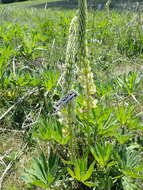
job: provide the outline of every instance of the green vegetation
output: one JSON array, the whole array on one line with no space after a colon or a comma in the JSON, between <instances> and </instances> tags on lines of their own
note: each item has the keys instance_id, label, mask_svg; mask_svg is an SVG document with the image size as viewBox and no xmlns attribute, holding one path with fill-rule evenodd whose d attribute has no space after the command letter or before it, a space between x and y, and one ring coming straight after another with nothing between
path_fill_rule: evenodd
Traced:
<instances>
[{"instance_id":1,"label":"green vegetation","mask_svg":"<svg viewBox=\"0 0 143 190\"><path fill-rule=\"evenodd\" d=\"M80 5L78 14L76 10L56 9L47 9L23 8L33 2L25 2L17 7L1 6L0 11L1 16L0 21L0 122L0 188L6 190L40 190L44 189L59 190L114 190L139 190L143 189L143 96L143 51L142 14L139 12L133 12L109 11L109 6L103 11L96 11L91 10L87 14L86 5L86 0L80 0ZM61 99L61 98L73 88L78 95L67 105L66 101L68 97ZM60 107L59 100L63 106Z\"/></svg>"}]
</instances>

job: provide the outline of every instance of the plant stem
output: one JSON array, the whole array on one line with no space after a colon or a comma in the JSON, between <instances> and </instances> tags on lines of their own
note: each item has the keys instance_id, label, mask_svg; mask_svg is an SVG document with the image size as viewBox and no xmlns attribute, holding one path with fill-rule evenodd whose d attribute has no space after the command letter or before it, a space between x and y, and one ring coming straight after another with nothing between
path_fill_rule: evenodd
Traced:
<instances>
[{"instance_id":1,"label":"plant stem","mask_svg":"<svg viewBox=\"0 0 143 190\"><path fill-rule=\"evenodd\" d=\"M65 89L65 93L66 93L74 87L75 81L75 67L76 43L77 25L77 16L76 16L72 19L69 30L69 34L67 46L66 53L66 66L65 81L65 85L64 83ZM74 134L74 123L73 125L75 118L75 101L72 101L72 102L68 104L67 111L67 118L69 130L70 136L70 146L71 156L71 160L74 160L74 148L73 144Z\"/></svg>"},{"instance_id":2,"label":"plant stem","mask_svg":"<svg viewBox=\"0 0 143 190\"><path fill-rule=\"evenodd\" d=\"M70 135L70 146L71 156L71 160L74 160L74 153L73 142L74 138L73 133L73 126L74 128L73 123L73 112L72 114L73 110L73 104L72 106L73 103L73 102L69 104L67 110L68 108L68 123Z\"/></svg>"}]
</instances>

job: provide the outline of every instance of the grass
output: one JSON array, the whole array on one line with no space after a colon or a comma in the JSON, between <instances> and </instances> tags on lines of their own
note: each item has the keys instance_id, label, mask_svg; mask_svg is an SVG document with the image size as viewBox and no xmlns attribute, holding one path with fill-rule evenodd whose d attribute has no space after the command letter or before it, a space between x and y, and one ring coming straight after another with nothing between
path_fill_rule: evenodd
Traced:
<instances>
[{"instance_id":1,"label":"grass","mask_svg":"<svg viewBox=\"0 0 143 190\"><path fill-rule=\"evenodd\" d=\"M40 150L47 155L49 146L54 148L63 159L68 160L69 158L67 153L68 145L64 145L63 134L68 138L69 131L64 125L50 123L50 128L48 123L53 121L44 121L44 118L48 118L53 112L53 104L61 98L65 89L62 82L58 79L64 71L66 46L68 38L68 32L71 20L75 14L75 10L52 9L45 10L32 8L31 6L45 2L40 0L18 3L13 3L11 7L8 5L0 5L1 16L0 35L0 94L1 98L0 103L1 117L10 107L14 105L11 111L4 117L0 121L0 127L6 131L0 131L0 158L4 156L3 160L7 166L12 160L13 164L7 173L2 184L3 190L25 190L40 189L34 186L30 187L25 184L21 178L23 171L23 166L32 166L30 161L32 156L38 158ZM93 141L89 160L90 161L80 173L85 175L91 165L92 168L97 166L98 174L94 173L90 180L97 179L101 189L105 190L105 186L116 173L113 169L115 164L110 162L113 158L111 152L113 142L120 148L119 152L128 147L127 155L122 151L123 158L119 161L116 157L116 163L118 160L118 167L123 160L125 165L128 157L133 155L128 152L130 148L138 153L136 157L143 153L142 145L143 141L142 134L143 122L142 124L143 97L142 93L143 89L143 69L142 65L143 55L143 38L141 25L142 21L138 13L125 11L111 11L109 16L106 10L101 12L89 11L89 17L87 38L89 59L93 74L97 92L94 96L98 101L97 107L94 109L90 120L79 111L82 106L83 101L78 96L77 101L77 117L75 142L83 145L75 148L84 150L79 150L81 157L79 155L74 165L68 165L68 172L63 180L64 184L57 187L59 189L83 189L88 188L82 185L85 183L76 173L79 163L86 163L88 159L82 157L87 141L86 130L90 128L91 140L94 137L98 143L96 147ZM135 180L131 184L132 178L126 178L136 174L129 173L128 166L119 169L124 171L125 177L116 181L121 185L115 188L119 190L124 188L129 189L135 189L139 190L143 188L142 178ZM17 160L16 155L28 142L27 147L23 150L22 155ZM0 177L5 170L6 166L0 162ZM99 149L107 157L103 161L98 154ZM109 162L111 165L112 174L108 171L109 176L106 175ZM38 124L30 127L25 127L37 120L39 117ZM26 95L24 94L29 94L21 102L17 104L18 99ZM139 187L133 187L133 183L138 183ZM51 139L45 142L39 139ZM33 88L35 93L29 95ZM47 133L45 135L45 125L47 129ZM81 92L78 85L75 87ZM65 163L60 164L66 168ZM57 118L54 118L55 123L57 122ZM59 136L58 130L62 131ZM109 150L109 155L107 153L105 150ZM48 134L54 134L49 137ZM43 159L42 155L39 159ZM101 140L103 143L101 147Z\"/></svg>"}]
</instances>

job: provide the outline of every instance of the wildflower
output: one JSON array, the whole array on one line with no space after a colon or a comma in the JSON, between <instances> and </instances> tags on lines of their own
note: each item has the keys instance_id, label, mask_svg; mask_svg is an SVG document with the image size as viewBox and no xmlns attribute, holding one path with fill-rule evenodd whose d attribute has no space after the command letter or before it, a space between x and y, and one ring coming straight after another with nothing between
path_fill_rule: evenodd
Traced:
<instances>
[{"instance_id":1,"label":"wildflower","mask_svg":"<svg viewBox=\"0 0 143 190\"><path fill-rule=\"evenodd\" d=\"M89 111L92 108L96 106L97 100L96 100L91 96L96 93L96 87L94 83L93 76L93 74L91 70L90 63L88 57L88 51L86 35L86 31L87 15L87 4L86 0L79 0L79 7L78 26L78 37L77 41L78 45L78 50L77 54L78 66L79 67L78 72L78 78L80 86L81 87L84 101L83 106L86 107L85 109ZM95 103L90 103L93 102Z\"/></svg>"}]
</instances>

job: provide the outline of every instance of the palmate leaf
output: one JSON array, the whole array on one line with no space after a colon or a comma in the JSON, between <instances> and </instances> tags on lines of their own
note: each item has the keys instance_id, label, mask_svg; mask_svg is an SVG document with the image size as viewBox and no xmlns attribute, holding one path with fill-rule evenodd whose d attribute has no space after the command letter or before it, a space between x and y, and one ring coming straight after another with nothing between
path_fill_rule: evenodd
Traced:
<instances>
[{"instance_id":1,"label":"palmate leaf","mask_svg":"<svg viewBox=\"0 0 143 190\"><path fill-rule=\"evenodd\" d=\"M33 159L31 160L32 164L32 168L25 168L25 170L26 174L23 175L25 176L27 174L28 176L29 174L29 179L33 180L34 179L41 179L39 180L44 181L45 180L41 171L39 167L39 165L38 167L35 161L35 159Z\"/></svg>"},{"instance_id":2,"label":"palmate leaf","mask_svg":"<svg viewBox=\"0 0 143 190\"><path fill-rule=\"evenodd\" d=\"M122 180L123 189L126 190L138 190L141 188L136 184L135 184L133 180L131 178L127 177L123 177Z\"/></svg>"},{"instance_id":3,"label":"palmate leaf","mask_svg":"<svg viewBox=\"0 0 143 190\"><path fill-rule=\"evenodd\" d=\"M143 178L142 171L143 173L142 163L141 165L142 161L141 163L141 157L138 151L134 150L129 147L130 148L122 148L121 151L119 151L115 153L115 157L117 161L118 167L120 171L121 173L122 171L123 176L130 177L131 179L136 178Z\"/></svg>"},{"instance_id":4,"label":"palmate leaf","mask_svg":"<svg viewBox=\"0 0 143 190\"><path fill-rule=\"evenodd\" d=\"M133 94L139 87L141 79L142 76L138 73L133 72L129 72L129 73L122 76L123 77L118 77L116 82L118 86L124 90L124 92L128 94L129 95Z\"/></svg>"},{"instance_id":5,"label":"palmate leaf","mask_svg":"<svg viewBox=\"0 0 143 190\"><path fill-rule=\"evenodd\" d=\"M125 125L131 120L134 120L132 119L133 117L133 116L135 108L134 106L128 106L128 107L124 105L119 107L117 107L119 108L115 110L116 115L117 119L121 124L121 125Z\"/></svg>"},{"instance_id":6,"label":"palmate leaf","mask_svg":"<svg viewBox=\"0 0 143 190\"><path fill-rule=\"evenodd\" d=\"M104 157L104 159L107 163L110 159L110 158L112 151L112 145L110 144L106 144L105 147L106 147L106 151Z\"/></svg>"},{"instance_id":7,"label":"palmate leaf","mask_svg":"<svg viewBox=\"0 0 143 190\"><path fill-rule=\"evenodd\" d=\"M32 176L29 175L28 172L26 173L24 173L21 177L25 182L31 184L33 180Z\"/></svg>"},{"instance_id":8,"label":"palmate leaf","mask_svg":"<svg viewBox=\"0 0 143 190\"><path fill-rule=\"evenodd\" d=\"M95 162L93 162L90 166L86 173L81 177L81 180L84 181L88 180L91 176L94 170Z\"/></svg>"},{"instance_id":9,"label":"palmate leaf","mask_svg":"<svg viewBox=\"0 0 143 190\"><path fill-rule=\"evenodd\" d=\"M48 162L49 170L52 172L50 173L54 175L57 171L57 167L59 162L59 158L56 156L55 155L51 150L48 160Z\"/></svg>"},{"instance_id":10,"label":"palmate leaf","mask_svg":"<svg viewBox=\"0 0 143 190\"><path fill-rule=\"evenodd\" d=\"M40 118L38 125L38 130L39 131L35 132L35 137L36 135L39 139L43 140L47 140L48 141L53 140L60 144L64 145L67 144L70 138L71 137L67 134L66 136L63 131L65 131L62 129L66 129L66 126L62 124L56 120L55 119L51 119L51 118L47 120L42 118Z\"/></svg>"},{"instance_id":11,"label":"palmate leaf","mask_svg":"<svg viewBox=\"0 0 143 190\"><path fill-rule=\"evenodd\" d=\"M43 188L49 188L49 185L48 185L43 182L39 180L33 180L31 183L31 185L33 185Z\"/></svg>"},{"instance_id":12,"label":"palmate leaf","mask_svg":"<svg viewBox=\"0 0 143 190\"><path fill-rule=\"evenodd\" d=\"M44 188L49 188L57 178L58 174L57 172L58 170L58 159L56 155L51 152L50 152L48 160L48 163L46 158L43 152L40 156L41 157L32 159L31 164L32 162L32 168L27 169L26 167L25 172L25 173L22 178L27 183L38 186Z\"/></svg>"},{"instance_id":13,"label":"palmate leaf","mask_svg":"<svg viewBox=\"0 0 143 190\"><path fill-rule=\"evenodd\" d=\"M101 167L105 167L110 159L112 151L112 145L110 144L102 144L96 143L95 147L91 147L90 149L92 154L93 154L95 161L99 162L98 163Z\"/></svg>"},{"instance_id":14,"label":"palmate leaf","mask_svg":"<svg viewBox=\"0 0 143 190\"><path fill-rule=\"evenodd\" d=\"M116 129L118 128L117 121L117 120L113 113L113 108L108 108L104 106L100 106L96 107L96 108L92 110L93 115L93 119L92 119L91 123L96 126L97 131L99 135L104 136L112 136L112 134L116 134ZM88 121L88 118L87 119Z\"/></svg>"},{"instance_id":15,"label":"palmate leaf","mask_svg":"<svg viewBox=\"0 0 143 190\"><path fill-rule=\"evenodd\" d=\"M95 162L92 163L88 169L87 168L87 156L79 159L76 159L74 162L74 171L69 168L67 168L68 172L71 176L73 178L79 181L80 182L81 182L87 186L92 187L90 186L95 186L95 184L93 182L87 181L90 178L94 171L94 168Z\"/></svg>"},{"instance_id":16,"label":"palmate leaf","mask_svg":"<svg viewBox=\"0 0 143 190\"><path fill-rule=\"evenodd\" d=\"M50 127L47 126L51 125L47 122L48 121L42 118L41 119L40 117L39 122L37 126L38 126L38 131L37 131L33 134L40 139L43 140L51 140L52 139L51 134L51 132Z\"/></svg>"},{"instance_id":17,"label":"palmate leaf","mask_svg":"<svg viewBox=\"0 0 143 190\"><path fill-rule=\"evenodd\" d=\"M51 134L51 139L56 141L58 143L63 145L67 144L70 138L70 136L65 136L65 137L57 131L52 131Z\"/></svg>"},{"instance_id":18,"label":"palmate leaf","mask_svg":"<svg viewBox=\"0 0 143 190\"><path fill-rule=\"evenodd\" d=\"M43 77L44 85L49 92L54 86L55 86L59 76L59 73L53 70L47 71L47 70L43 73Z\"/></svg>"},{"instance_id":19,"label":"palmate leaf","mask_svg":"<svg viewBox=\"0 0 143 190\"><path fill-rule=\"evenodd\" d=\"M81 179L81 174L80 173L82 169L80 167L80 163L77 162L79 161L75 162L75 165L74 172L77 180L80 181Z\"/></svg>"},{"instance_id":20,"label":"palmate leaf","mask_svg":"<svg viewBox=\"0 0 143 190\"><path fill-rule=\"evenodd\" d=\"M136 172L136 168L132 169L128 168L124 168L126 169L122 170L123 174L126 176L133 178L142 178L143 180L143 174L140 174L140 172L143 172L143 168L142 167L142 171L138 172L137 170Z\"/></svg>"},{"instance_id":21,"label":"palmate leaf","mask_svg":"<svg viewBox=\"0 0 143 190\"><path fill-rule=\"evenodd\" d=\"M122 144L126 143L132 136L133 135L121 135L123 134L119 135L121 134L116 134L115 136L119 143Z\"/></svg>"},{"instance_id":22,"label":"palmate leaf","mask_svg":"<svg viewBox=\"0 0 143 190\"><path fill-rule=\"evenodd\" d=\"M143 163L139 164L133 169L137 172L143 172Z\"/></svg>"},{"instance_id":23,"label":"palmate leaf","mask_svg":"<svg viewBox=\"0 0 143 190\"><path fill-rule=\"evenodd\" d=\"M47 175L45 170L44 167L44 162L40 161L42 160L34 159L33 166L35 169L35 176L37 177L42 181L46 181L46 179Z\"/></svg>"},{"instance_id":24,"label":"palmate leaf","mask_svg":"<svg viewBox=\"0 0 143 190\"><path fill-rule=\"evenodd\" d=\"M137 164L140 164L141 160L141 157L140 155L137 151L133 150L129 150L131 149L127 150L125 154L126 154L126 160L125 164L127 165L124 165L128 167L126 168L135 168L139 165Z\"/></svg>"},{"instance_id":25,"label":"palmate leaf","mask_svg":"<svg viewBox=\"0 0 143 190\"><path fill-rule=\"evenodd\" d=\"M41 163L41 166L43 170L43 174L44 172L46 178L47 175L48 170L49 172L49 166L48 168L49 163L47 166L47 164L46 158L43 152L41 154L41 161L40 159ZM50 152L50 156L52 153L53 152Z\"/></svg>"},{"instance_id":26,"label":"palmate leaf","mask_svg":"<svg viewBox=\"0 0 143 190\"><path fill-rule=\"evenodd\" d=\"M41 180L41 176L33 173L29 173L29 170L26 170L27 173L25 173L22 175L22 179L27 183L32 185L36 185L36 186L44 188L48 188L48 185L44 183L46 182L42 179Z\"/></svg>"}]
</instances>

